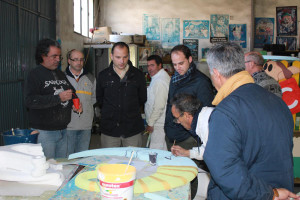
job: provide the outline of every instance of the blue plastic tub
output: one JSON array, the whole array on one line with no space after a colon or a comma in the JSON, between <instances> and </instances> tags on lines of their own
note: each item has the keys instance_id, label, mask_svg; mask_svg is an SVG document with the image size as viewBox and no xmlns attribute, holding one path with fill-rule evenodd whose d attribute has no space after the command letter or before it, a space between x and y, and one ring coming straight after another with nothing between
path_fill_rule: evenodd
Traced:
<instances>
[{"instance_id":1,"label":"blue plastic tub","mask_svg":"<svg viewBox=\"0 0 300 200\"><path fill-rule=\"evenodd\" d=\"M37 140L38 134L29 134L34 130L26 129L14 129L14 134L16 135L13 135L11 130L9 131L7 131L2 134L3 138L3 141L4 145L8 145L22 143L32 143L36 144L37 142Z\"/></svg>"}]
</instances>

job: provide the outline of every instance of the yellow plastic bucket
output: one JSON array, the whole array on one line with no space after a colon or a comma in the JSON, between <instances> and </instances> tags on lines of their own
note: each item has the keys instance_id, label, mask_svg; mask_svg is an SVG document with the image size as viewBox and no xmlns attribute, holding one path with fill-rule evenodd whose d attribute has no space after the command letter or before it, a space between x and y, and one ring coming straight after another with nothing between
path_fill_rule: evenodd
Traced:
<instances>
[{"instance_id":1,"label":"yellow plastic bucket","mask_svg":"<svg viewBox=\"0 0 300 200\"><path fill-rule=\"evenodd\" d=\"M124 164L108 164L106 165L100 166L98 170L98 178L100 185L100 191L101 199L104 200L109 200L113 199L120 200L132 200L133 198L133 189L134 181L136 177L136 168L132 166L129 165L127 170L125 174L125 171L128 165Z\"/></svg>"}]
</instances>

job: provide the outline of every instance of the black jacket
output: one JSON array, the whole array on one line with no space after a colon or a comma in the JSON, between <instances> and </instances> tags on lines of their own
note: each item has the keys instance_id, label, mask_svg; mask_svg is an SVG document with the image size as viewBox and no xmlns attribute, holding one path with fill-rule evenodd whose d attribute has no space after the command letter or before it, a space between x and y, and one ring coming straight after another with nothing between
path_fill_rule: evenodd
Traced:
<instances>
[{"instance_id":1,"label":"black jacket","mask_svg":"<svg viewBox=\"0 0 300 200\"><path fill-rule=\"evenodd\" d=\"M131 62L129 62L129 68L122 81L116 73L113 68L113 63L111 62L110 66L102 71L98 74L96 92L96 97L101 109L101 119L100 128L102 133L110 136L117 137L130 137L136 135L144 130L144 123L141 114L140 110L141 106L143 106L147 99L147 92L145 78L142 72L138 69L132 66Z\"/></svg>"},{"instance_id":2,"label":"black jacket","mask_svg":"<svg viewBox=\"0 0 300 200\"><path fill-rule=\"evenodd\" d=\"M178 82L174 83L170 82L169 92L168 96L166 113L165 124L164 128L166 135L172 143L175 139L177 143L185 140L192 135L191 133L179 124L173 122L174 118L171 111L171 106L170 102L174 96L178 93L183 93L193 95L195 96L202 102L203 106L211 106L211 103L214 97L214 90L210 79L205 75L194 67L194 69L190 75L184 79Z\"/></svg>"},{"instance_id":3,"label":"black jacket","mask_svg":"<svg viewBox=\"0 0 300 200\"><path fill-rule=\"evenodd\" d=\"M41 65L30 71L27 81L25 103L29 110L29 122L31 127L34 128L44 130L60 130L65 129L70 121L71 117L72 101L61 102L60 98L58 94L62 91L70 89L74 90L74 89L67 79L63 72L60 69L50 70Z\"/></svg>"}]
</instances>

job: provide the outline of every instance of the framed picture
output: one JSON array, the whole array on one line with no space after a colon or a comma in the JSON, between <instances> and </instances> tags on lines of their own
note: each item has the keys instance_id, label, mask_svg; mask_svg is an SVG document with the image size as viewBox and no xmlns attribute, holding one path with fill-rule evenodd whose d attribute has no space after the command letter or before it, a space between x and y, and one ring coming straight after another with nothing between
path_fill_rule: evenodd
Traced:
<instances>
[{"instance_id":1,"label":"framed picture","mask_svg":"<svg viewBox=\"0 0 300 200\"><path fill-rule=\"evenodd\" d=\"M147 58L151 55L152 51L152 47L138 47L138 66L148 65L147 64Z\"/></svg>"},{"instance_id":2,"label":"framed picture","mask_svg":"<svg viewBox=\"0 0 300 200\"><path fill-rule=\"evenodd\" d=\"M276 40L276 44L284 44L286 49L286 50L290 51L294 51L296 50L297 42L296 37L277 37Z\"/></svg>"},{"instance_id":3,"label":"framed picture","mask_svg":"<svg viewBox=\"0 0 300 200\"><path fill-rule=\"evenodd\" d=\"M277 32L277 36L296 36L297 34L297 6L291 6L287 7L276 7L276 18Z\"/></svg>"},{"instance_id":4,"label":"framed picture","mask_svg":"<svg viewBox=\"0 0 300 200\"><path fill-rule=\"evenodd\" d=\"M271 44L273 43L274 33L274 18L255 18L255 23L254 42L254 48L263 48L265 44Z\"/></svg>"}]
</instances>

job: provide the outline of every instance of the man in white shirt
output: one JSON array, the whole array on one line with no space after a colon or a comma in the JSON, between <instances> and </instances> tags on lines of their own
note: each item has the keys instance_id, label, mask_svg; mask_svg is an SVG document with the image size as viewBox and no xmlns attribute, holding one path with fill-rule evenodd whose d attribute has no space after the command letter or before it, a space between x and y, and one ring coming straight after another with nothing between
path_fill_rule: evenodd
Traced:
<instances>
[{"instance_id":1,"label":"man in white shirt","mask_svg":"<svg viewBox=\"0 0 300 200\"><path fill-rule=\"evenodd\" d=\"M151 77L151 82L147 90L147 101L145 104L145 112L147 124L146 130L151 136L150 148L158 149L167 150L165 139L164 125L165 119L166 106L168 95L169 85L170 81L170 77L166 71L162 67L162 60L160 56L156 55L152 55L147 58L147 66L148 72Z\"/></svg>"}]
</instances>

